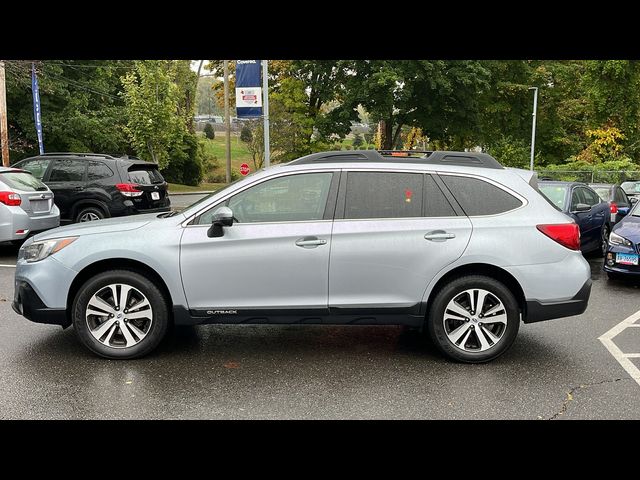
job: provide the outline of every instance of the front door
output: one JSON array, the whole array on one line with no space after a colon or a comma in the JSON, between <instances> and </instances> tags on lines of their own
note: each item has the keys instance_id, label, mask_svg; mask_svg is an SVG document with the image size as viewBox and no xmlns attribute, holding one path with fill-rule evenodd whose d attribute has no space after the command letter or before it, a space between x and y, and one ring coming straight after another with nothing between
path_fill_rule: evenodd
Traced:
<instances>
[{"instance_id":1,"label":"front door","mask_svg":"<svg viewBox=\"0 0 640 480\"><path fill-rule=\"evenodd\" d=\"M469 242L472 226L468 216L458 216L431 175L418 173L359 171L343 172L332 240L329 279L329 305L332 313L361 315L371 309L377 313L402 314L417 314L427 285L440 270L460 257Z\"/></svg>"},{"instance_id":2,"label":"front door","mask_svg":"<svg viewBox=\"0 0 640 480\"><path fill-rule=\"evenodd\" d=\"M328 297L328 274L333 210L339 174L332 171L289 174L261 181L222 201L195 219L192 225L186 227L181 242L181 273L186 296L192 314L215 317L219 313L237 312L238 318L248 309L247 315L263 312L265 316L293 313L299 314L308 309L318 315L326 313ZM223 228L224 236L209 239L208 233L215 210L222 205L228 206L234 213L234 225Z\"/></svg>"}]
</instances>

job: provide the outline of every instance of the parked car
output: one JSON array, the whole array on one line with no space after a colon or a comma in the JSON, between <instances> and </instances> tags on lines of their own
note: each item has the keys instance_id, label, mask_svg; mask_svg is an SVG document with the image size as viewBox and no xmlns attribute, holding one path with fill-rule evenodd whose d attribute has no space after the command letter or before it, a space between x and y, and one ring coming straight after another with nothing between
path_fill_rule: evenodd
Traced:
<instances>
[{"instance_id":1,"label":"parked car","mask_svg":"<svg viewBox=\"0 0 640 480\"><path fill-rule=\"evenodd\" d=\"M15 276L14 310L32 321L74 327L81 342L92 351L107 358L134 358L150 353L164 337L170 324L241 323L368 325L401 324L425 329L446 356L462 362L487 362L505 352L514 341L521 319L527 323L580 314L586 309L591 289L591 268L580 252L579 226L538 194L534 172L504 168L488 154L468 152L434 152L397 156L366 150L318 153L253 173L180 212L138 216L63 227L29 240L20 250Z\"/></svg>"},{"instance_id":2,"label":"parked car","mask_svg":"<svg viewBox=\"0 0 640 480\"><path fill-rule=\"evenodd\" d=\"M54 202L54 195L48 187L28 172L19 169L0 166L0 242L10 241L16 244L20 243L30 235L57 227L60 223L60 213Z\"/></svg>"},{"instance_id":3,"label":"parked car","mask_svg":"<svg viewBox=\"0 0 640 480\"><path fill-rule=\"evenodd\" d=\"M608 250L605 258L604 269L610 278L614 278L631 275L640 275L639 257L640 251L640 203L636 203L629 214L614 227L609 238Z\"/></svg>"},{"instance_id":4,"label":"parked car","mask_svg":"<svg viewBox=\"0 0 640 480\"><path fill-rule=\"evenodd\" d=\"M68 153L50 153L28 158L16 163L15 167L30 171L36 177L48 185L55 195L55 203L59 207L62 219L78 222L84 222L133 214L165 212L170 210L170 202L167 189L167 184L160 173L156 164L126 157L117 158L109 155Z\"/></svg>"},{"instance_id":5,"label":"parked car","mask_svg":"<svg viewBox=\"0 0 640 480\"><path fill-rule=\"evenodd\" d=\"M588 184L598 195L603 200L609 203L610 211L610 225L611 227L627 215L632 206L632 204L628 197L620 185L614 184Z\"/></svg>"},{"instance_id":6,"label":"parked car","mask_svg":"<svg viewBox=\"0 0 640 480\"><path fill-rule=\"evenodd\" d=\"M612 227L609 204L601 199L595 191L584 183L577 182L543 181L539 183L540 192L547 197L550 202L574 220L579 225L582 253L597 251L604 255L607 249L607 240Z\"/></svg>"},{"instance_id":7,"label":"parked car","mask_svg":"<svg viewBox=\"0 0 640 480\"><path fill-rule=\"evenodd\" d=\"M631 201L632 203L636 203L640 197L640 181L626 181L621 184L621 187L625 192Z\"/></svg>"}]
</instances>

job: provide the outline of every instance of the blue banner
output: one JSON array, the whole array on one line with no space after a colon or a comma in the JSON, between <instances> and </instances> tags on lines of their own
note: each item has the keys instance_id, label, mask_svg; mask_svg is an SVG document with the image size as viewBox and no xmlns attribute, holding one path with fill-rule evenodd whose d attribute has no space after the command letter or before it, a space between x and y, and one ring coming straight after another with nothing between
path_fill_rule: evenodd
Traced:
<instances>
[{"instance_id":1,"label":"blue banner","mask_svg":"<svg viewBox=\"0 0 640 480\"><path fill-rule=\"evenodd\" d=\"M38 82L35 70L35 66L32 62L32 87L33 99L34 117L39 146L39 151L41 155L44 154L43 137L42 131L41 116L41 112L39 91Z\"/></svg>"},{"instance_id":2,"label":"blue banner","mask_svg":"<svg viewBox=\"0 0 640 480\"><path fill-rule=\"evenodd\" d=\"M263 116L262 101L261 74L261 60L236 60L236 87L235 91L236 97L236 108L238 118L251 118Z\"/></svg>"}]
</instances>

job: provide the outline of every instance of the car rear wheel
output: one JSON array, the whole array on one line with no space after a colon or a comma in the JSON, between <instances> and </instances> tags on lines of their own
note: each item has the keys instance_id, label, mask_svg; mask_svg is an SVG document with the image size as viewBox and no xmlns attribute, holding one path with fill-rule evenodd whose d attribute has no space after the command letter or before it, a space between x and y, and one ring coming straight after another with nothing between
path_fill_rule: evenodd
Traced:
<instances>
[{"instance_id":1,"label":"car rear wheel","mask_svg":"<svg viewBox=\"0 0 640 480\"><path fill-rule=\"evenodd\" d=\"M427 327L431 338L440 351L450 358L459 361L469 363L480 363L492 360L505 352L512 344L518 332L520 319L520 312L517 301L511 291L502 283L492 278L479 275L471 275L456 279L444 286L437 294L430 309Z\"/></svg>"},{"instance_id":2,"label":"car rear wheel","mask_svg":"<svg viewBox=\"0 0 640 480\"><path fill-rule=\"evenodd\" d=\"M75 219L75 222L86 222L99 220L105 218L105 214L103 210L98 207L90 206L92 207L82 207L78 212Z\"/></svg>"},{"instance_id":3,"label":"car rear wheel","mask_svg":"<svg viewBox=\"0 0 640 480\"><path fill-rule=\"evenodd\" d=\"M102 273L89 280L80 288L73 305L72 313L75 330L81 342L94 353L107 358L118 359L129 359L141 357L151 352L162 340L167 332L169 324L169 311L167 302L159 288L147 278L137 272L124 270L115 270Z\"/></svg>"}]
</instances>

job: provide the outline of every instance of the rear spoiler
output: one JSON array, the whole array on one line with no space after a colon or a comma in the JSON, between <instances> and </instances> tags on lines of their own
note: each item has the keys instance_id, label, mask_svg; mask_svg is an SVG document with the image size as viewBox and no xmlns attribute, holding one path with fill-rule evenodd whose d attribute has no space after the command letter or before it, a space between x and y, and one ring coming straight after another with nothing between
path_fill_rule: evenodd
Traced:
<instances>
[{"instance_id":1,"label":"rear spoiler","mask_svg":"<svg viewBox=\"0 0 640 480\"><path fill-rule=\"evenodd\" d=\"M538 177L537 172L533 171L516 168L507 167L507 169L521 177L528 184L537 191L539 191L538 184Z\"/></svg>"}]
</instances>

